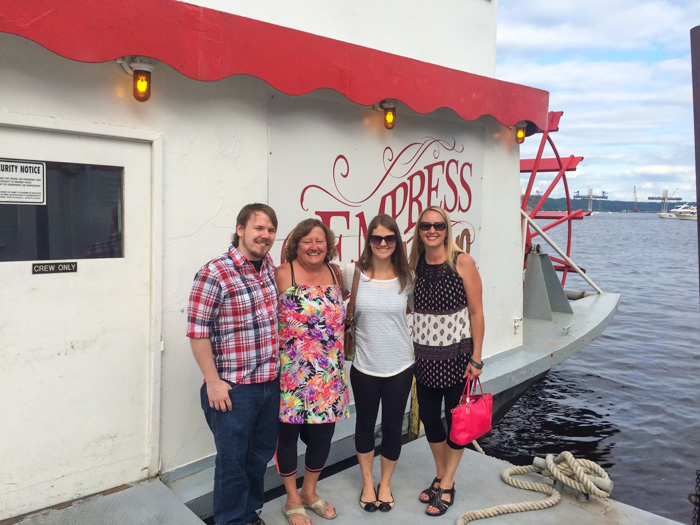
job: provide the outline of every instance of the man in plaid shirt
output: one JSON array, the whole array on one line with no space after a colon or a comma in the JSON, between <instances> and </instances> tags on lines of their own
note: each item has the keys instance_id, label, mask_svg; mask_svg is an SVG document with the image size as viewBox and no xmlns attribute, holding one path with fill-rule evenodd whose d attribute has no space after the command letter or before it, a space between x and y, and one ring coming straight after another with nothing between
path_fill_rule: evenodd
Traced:
<instances>
[{"instance_id":1,"label":"man in plaid shirt","mask_svg":"<svg viewBox=\"0 0 700 525\"><path fill-rule=\"evenodd\" d=\"M215 470L213 514L217 525L265 525L259 514L264 501L263 479L268 461L273 457L276 448L280 394L278 372L278 297L272 260L268 253L275 239L277 227L277 217L272 207L257 203L245 206L238 215L235 235L227 252L203 266L196 275L189 300L187 332L194 356L204 376L200 394L205 417L214 436L217 452Z\"/></svg>"}]
</instances>

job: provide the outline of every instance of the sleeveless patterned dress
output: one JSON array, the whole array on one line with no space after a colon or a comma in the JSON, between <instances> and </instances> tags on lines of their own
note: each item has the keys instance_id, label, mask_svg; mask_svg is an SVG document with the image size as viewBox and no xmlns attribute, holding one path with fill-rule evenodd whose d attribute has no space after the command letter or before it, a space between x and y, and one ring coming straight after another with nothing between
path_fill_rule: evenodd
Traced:
<instances>
[{"instance_id":1,"label":"sleeveless patterned dress","mask_svg":"<svg viewBox=\"0 0 700 525\"><path fill-rule=\"evenodd\" d=\"M335 272L329 268L333 277L333 285L314 286L295 284L292 262L292 286L280 294L279 317L280 357L280 386L281 390L280 421L293 424L312 423L330 423L349 418L349 394L345 375L343 346L345 309L340 288L336 283Z\"/></svg>"},{"instance_id":2,"label":"sleeveless patterned dress","mask_svg":"<svg viewBox=\"0 0 700 525\"><path fill-rule=\"evenodd\" d=\"M467 298L462 278L446 263L435 265L427 264L424 252L419 259L416 270L414 323L413 330L414 350L416 359L415 368L416 381L422 385L434 388L447 388L463 381L463 375L467 367L473 349L467 303ZM459 254L455 254L455 265Z\"/></svg>"}]
</instances>

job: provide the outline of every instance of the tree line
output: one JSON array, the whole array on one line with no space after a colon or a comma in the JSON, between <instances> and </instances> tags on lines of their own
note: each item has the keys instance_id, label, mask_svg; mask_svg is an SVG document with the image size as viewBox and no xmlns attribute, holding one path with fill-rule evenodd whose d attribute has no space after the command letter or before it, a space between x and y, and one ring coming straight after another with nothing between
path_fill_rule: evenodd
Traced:
<instances>
[{"instance_id":1,"label":"tree line","mask_svg":"<svg viewBox=\"0 0 700 525\"><path fill-rule=\"evenodd\" d=\"M592 209L596 212L632 212L634 209L634 201L594 200ZM550 198L545 201L541 211L566 211L567 207L565 198ZM639 212L654 213L658 212L662 210L662 203L659 201L638 201L637 206ZM571 199L571 206L572 210L582 210L587 211L588 207L588 198L581 199ZM539 201L541 196L531 196L528 202L528 210L531 210ZM691 201L671 201L667 204L669 209L686 202L692 205L696 205L696 203Z\"/></svg>"}]
</instances>

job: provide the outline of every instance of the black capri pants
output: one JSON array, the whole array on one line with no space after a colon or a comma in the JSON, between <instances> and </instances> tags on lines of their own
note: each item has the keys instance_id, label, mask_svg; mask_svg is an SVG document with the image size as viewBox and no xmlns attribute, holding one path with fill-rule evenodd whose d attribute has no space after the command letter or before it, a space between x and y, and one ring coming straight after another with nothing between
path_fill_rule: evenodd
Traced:
<instances>
[{"instance_id":1,"label":"black capri pants","mask_svg":"<svg viewBox=\"0 0 700 525\"><path fill-rule=\"evenodd\" d=\"M407 401L411 388L414 371L411 367L393 376L387 377L371 376L360 371L353 366L350 375L356 408L356 425L355 434L356 452L361 453L373 452L375 445L375 438L374 433L380 402L382 409L382 419L381 424L382 440L380 446L380 455L391 461L397 461L401 451L402 425Z\"/></svg>"},{"instance_id":2,"label":"black capri pants","mask_svg":"<svg viewBox=\"0 0 700 525\"><path fill-rule=\"evenodd\" d=\"M463 449L467 445L459 445L449 440L449 433L452 422L451 410L458 404L466 384L466 377L459 382L447 388L433 388L417 383L416 387L419 406L419 417L424 426L426 436L428 443L438 443L446 440L449 447L456 450ZM442 403L444 398L445 408L445 419L447 423L447 431L442 420Z\"/></svg>"},{"instance_id":3,"label":"black capri pants","mask_svg":"<svg viewBox=\"0 0 700 525\"><path fill-rule=\"evenodd\" d=\"M297 471L297 444L299 436L307 446L305 457L305 469L310 472L321 472L328 457L336 423L302 424L280 423L279 434L275 459L277 465L278 473L283 477L294 476Z\"/></svg>"}]
</instances>

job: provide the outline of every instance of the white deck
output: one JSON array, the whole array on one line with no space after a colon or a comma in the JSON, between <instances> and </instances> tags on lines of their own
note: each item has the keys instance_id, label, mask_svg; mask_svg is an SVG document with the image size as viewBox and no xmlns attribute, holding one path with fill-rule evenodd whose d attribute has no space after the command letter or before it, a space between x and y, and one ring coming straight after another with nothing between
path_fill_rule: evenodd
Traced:
<instances>
[{"instance_id":1,"label":"white deck","mask_svg":"<svg viewBox=\"0 0 700 525\"><path fill-rule=\"evenodd\" d=\"M553 320L525 319L523 325L523 344L516 348L485 359L486 366L483 376L482 382L486 391L496 394L506 391L527 380L538 376L577 353L603 332L613 319L620 302L620 295L612 293L593 294L570 302L573 314L552 312Z\"/></svg>"},{"instance_id":2,"label":"white deck","mask_svg":"<svg viewBox=\"0 0 700 525\"><path fill-rule=\"evenodd\" d=\"M137 484L124 490L107 495L98 495L74 502L70 507L48 510L34 514L19 522L23 525L85 525L89 524L100 525L151 525L156 524L179 525L202 525L202 521L179 500L177 496L158 479L151 479ZM14 518L0 523L14 523Z\"/></svg>"},{"instance_id":3,"label":"white deck","mask_svg":"<svg viewBox=\"0 0 700 525\"><path fill-rule=\"evenodd\" d=\"M388 513L366 513L357 504L361 485L359 465L322 480L319 484L319 494L335 505L339 513L333 524L434 524L438 522L425 515L425 505L418 501L417 496L430 482L434 474L432 457L425 439L420 439L405 445L394 476L393 493L396 503L394 509ZM160 523L172 525L195 525L201 522L181 503L177 505L175 495L158 481L148 481L118 493L87 499L66 509L48 511L23 520L22 525L128 524L133 525ZM482 521L486 525L532 524L543 525L621 525L669 525L678 523L615 501L592 498L586 503L578 501L575 493L567 488L562 493L562 500L554 507L543 510L499 516ZM546 498L543 494L515 489L501 481L500 473L511 465L506 462L467 450L457 475L455 503L440 522L453 524L462 513L496 505ZM282 496L265 504L262 517L268 525L286 525L286 520L281 511L286 499ZM325 523L323 519L310 512L314 524ZM375 458L375 473L379 473L379 458ZM540 478L531 474L521 479Z\"/></svg>"}]
</instances>

